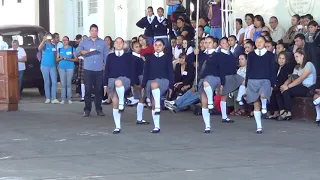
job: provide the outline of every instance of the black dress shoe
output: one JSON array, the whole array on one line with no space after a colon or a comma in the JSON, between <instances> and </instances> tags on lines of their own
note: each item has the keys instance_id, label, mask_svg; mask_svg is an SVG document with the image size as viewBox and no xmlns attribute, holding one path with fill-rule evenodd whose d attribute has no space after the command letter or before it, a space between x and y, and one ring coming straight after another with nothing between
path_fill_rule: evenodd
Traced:
<instances>
[{"instance_id":1,"label":"black dress shoe","mask_svg":"<svg viewBox=\"0 0 320 180\"><path fill-rule=\"evenodd\" d=\"M114 134L119 134L121 131L121 129L118 129L118 128L114 130L113 133Z\"/></svg>"},{"instance_id":2,"label":"black dress shoe","mask_svg":"<svg viewBox=\"0 0 320 180\"><path fill-rule=\"evenodd\" d=\"M101 111L97 111L97 116L105 116L105 114Z\"/></svg>"},{"instance_id":3,"label":"black dress shoe","mask_svg":"<svg viewBox=\"0 0 320 180\"><path fill-rule=\"evenodd\" d=\"M89 111L85 111L83 114L83 117L87 117L90 116L90 112Z\"/></svg>"},{"instance_id":4,"label":"black dress shoe","mask_svg":"<svg viewBox=\"0 0 320 180\"><path fill-rule=\"evenodd\" d=\"M160 131L160 129L154 129L150 132L153 133L159 133Z\"/></svg>"},{"instance_id":5,"label":"black dress shoe","mask_svg":"<svg viewBox=\"0 0 320 180\"><path fill-rule=\"evenodd\" d=\"M147 125L151 123L144 120L140 120L142 121L137 120L136 124L141 125Z\"/></svg>"},{"instance_id":6,"label":"black dress shoe","mask_svg":"<svg viewBox=\"0 0 320 180\"><path fill-rule=\"evenodd\" d=\"M124 105L118 105L120 106L118 107L122 106L121 109L119 108L119 113L123 113L125 109Z\"/></svg>"},{"instance_id":7,"label":"black dress shoe","mask_svg":"<svg viewBox=\"0 0 320 180\"><path fill-rule=\"evenodd\" d=\"M232 120L228 118L224 119L222 119L222 122L225 123L234 123L234 120Z\"/></svg>"},{"instance_id":8,"label":"black dress shoe","mask_svg":"<svg viewBox=\"0 0 320 180\"><path fill-rule=\"evenodd\" d=\"M262 134L263 130L262 132L262 129L259 129L255 132L258 134Z\"/></svg>"},{"instance_id":9,"label":"black dress shoe","mask_svg":"<svg viewBox=\"0 0 320 180\"><path fill-rule=\"evenodd\" d=\"M203 132L205 133L210 133L211 132L210 128L208 131L208 129Z\"/></svg>"}]
</instances>

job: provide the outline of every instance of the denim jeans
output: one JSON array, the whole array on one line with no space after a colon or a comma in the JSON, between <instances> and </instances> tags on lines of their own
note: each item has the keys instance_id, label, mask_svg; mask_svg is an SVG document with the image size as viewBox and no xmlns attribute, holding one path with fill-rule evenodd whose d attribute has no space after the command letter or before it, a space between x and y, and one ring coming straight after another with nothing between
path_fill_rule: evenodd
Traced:
<instances>
[{"instance_id":1,"label":"denim jeans","mask_svg":"<svg viewBox=\"0 0 320 180\"><path fill-rule=\"evenodd\" d=\"M194 93L193 94L192 89L189 89L188 91L175 101L175 103L177 107L176 111L178 112L179 111L186 107L195 103L201 99L199 99L200 95L200 92L198 91Z\"/></svg>"},{"instance_id":2,"label":"denim jeans","mask_svg":"<svg viewBox=\"0 0 320 180\"><path fill-rule=\"evenodd\" d=\"M211 28L210 31L210 36L214 36L213 37L221 39L222 37L222 28Z\"/></svg>"},{"instance_id":3,"label":"denim jeans","mask_svg":"<svg viewBox=\"0 0 320 180\"><path fill-rule=\"evenodd\" d=\"M20 94L22 86L22 82L24 73L24 70L20 70L22 71L18 71L18 80L19 94Z\"/></svg>"},{"instance_id":4,"label":"denim jeans","mask_svg":"<svg viewBox=\"0 0 320 180\"><path fill-rule=\"evenodd\" d=\"M92 103L91 96L93 92L95 94L95 98L94 100L96 111L102 111L102 107L101 105L102 99L102 95L103 89L102 91L103 81L103 71L95 71L85 70L84 68L84 73L85 93L85 98L84 96L85 104L84 111L90 112L92 107Z\"/></svg>"},{"instance_id":5,"label":"denim jeans","mask_svg":"<svg viewBox=\"0 0 320 180\"><path fill-rule=\"evenodd\" d=\"M46 99L52 99L52 100L56 99L57 81L57 70L55 66L41 66L41 70L44 82L44 87ZM51 84L51 88L50 86Z\"/></svg>"},{"instance_id":6,"label":"denim jeans","mask_svg":"<svg viewBox=\"0 0 320 180\"><path fill-rule=\"evenodd\" d=\"M60 80L61 84L61 100L71 100L72 98L72 82L73 74L74 70L72 69L59 69Z\"/></svg>"}]
</instances>

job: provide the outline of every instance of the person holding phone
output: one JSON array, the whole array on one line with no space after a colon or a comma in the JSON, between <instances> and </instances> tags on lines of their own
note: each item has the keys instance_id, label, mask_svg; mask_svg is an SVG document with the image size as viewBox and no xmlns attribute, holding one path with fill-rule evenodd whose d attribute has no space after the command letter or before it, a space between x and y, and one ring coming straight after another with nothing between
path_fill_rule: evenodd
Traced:
<instances>
[{"instance_id":1,"label":"person holding phone","mask_svg":"<svg viewBox=\"0 0 320 180\"><path fill-rule=\"evenodd\" d=\"M75 55L75 49L71 46L69 46L69 38L68 36L64 36L62 40L63 42L63 47L58 50L56 61L58 62L58 66L61 84L61 104L65 104L66 99L70 105L71 103L72 105L72 80L75 64L73 63L78 61L76 56Z\"/></svg>"},{"instance_id":2,"label":"person holding phone","mask_svg":"<svg viewBox=\"0 0 320 180\"><path fill-rule=\"evenodd\" d=\"M57 52L56 47L52 42L52 34L48 33L40 44L38 48L39 51L42 51L41 70L43 77L44 83L45 95L46 99L45 104L49 104L51 102L52 104L56 104L61 103L56 99L57 81L57 80L56 59L56 54Z\"/></svg>"}]
</instances>

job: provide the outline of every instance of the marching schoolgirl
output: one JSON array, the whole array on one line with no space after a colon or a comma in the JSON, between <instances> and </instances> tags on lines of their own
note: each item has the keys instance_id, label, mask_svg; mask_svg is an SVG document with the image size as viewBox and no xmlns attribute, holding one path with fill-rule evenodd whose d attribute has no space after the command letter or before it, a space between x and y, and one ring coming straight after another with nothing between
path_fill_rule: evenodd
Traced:
<instances>
[{"instance_id":1,"label":"marching schoolgirl","mask_svg":"<svg viewBox=\"0 0 320 180\"><path fill-rule=\"evenodd\" d=\"M147 37L149 43L152 44L153 44L154 38L153 22L155 19L154 13L153 11L153 7L149 6L147 9L147 16L144 17L136 23L136 27L137 26L140 28L145 29L144 35Z\"/></svg>"},{"instance_id":2,"label":"marching schoolgirl","mask_svg":"<svg viewBox=\"0 0 320 180\"><path fill-rule=\"evenodd\" d=\"M133 61L130 54L124 53L124 40L118 36L115 41L115 52L108 55L108 59L107 63L105 67L104 88L104 92L112 97L113 109L113 115L116 128L113 132L115 134L120 133L121 129L121 125L120 123L121 117L120 113L124 111L124 96L126 91L130 89L136 82L135 74L135 69ZM116 93L113 93L115 89Z\"/></svg>"},{"instance_id":3,"label":"marching schoolgirl","mask_svg":"<svg viewBox=\"0 0 320 180\"><path fill-rule=\"evenodd\" d=\"M256 121L257 129L256 133L260 134L262 133L261 112L266 115L267 111L267 100L270 100L272 89L276 81L274 57L273 53L266 50L265 47L265 43L266 41L264 37L260 36L256 39L255 45L256 44L257 49L252 52L248 54L247 70L246 75L247 99L246 98L247 104L254 103L254 117Z\"/></svg>"},{"instance_id":4,"label":"marching schoolgirl","mask_svg":"<svg viewBox=\"0 0 320 180\"><path fill-rule=\"evenodd\" d=\"M205 41L206 47L206 49L203 55L198 57L202 59L200 61L206 60L206 65L200 77L199 86L200 86L199 90L202 92L200 92L202 107L202 115L205 125L205 129L204 133L210 133L211 129L210 120L210 112L208 112L214 110L213 99L213 93L216 88L220 85L220 78L219 73L220 73L216 50L215 48L217 43L217 40L211 36L208 36ZM196 55L199 53L195 53Z\"/></svg>"},{"instance_id":5,"label":"marching schoolgirl","mask_svg":"<svg viewBox=\"0 0 320 180\"><path fill-rule=\"evenodd\" d=\"M158 16L157 15L156 20L153 21L153 26L154 36L154 40L161 39L165 42L165 46L168 50L169 45L168 34L168 28L169 24L168 19L164 17L164 9L161 7L160 6L157 10Z\"/></svg>"},{"instance_id":6,"label":"marching schoolgirl","mask_svg":"<svg viewBox=\"0 0 320 180\"><path fill-rule=\"evenodd\" d=\"M139 42L134 42L132 45L132 51L133 49L132 55L131 57L135 64L136 72L136 77L138 77L139 83L139 85L141 85L143 77L143 70L145 62L145 58L144 57L140 55L141 45L140 46ZM139 101L137 105L137 124L144 124L146 125L150 123L144 120L143 119L144 103L144 99L141 94L141 87L137 86L134 89L134 97L135 99L139 99Z\"/></svg>"},{"instance_id":7,"label":"marching schoolgirl","mask_svg":"<svg viewBox=\"0 0 320 180\"><path fill-rule=\"evenodd\" d=\"M244 78L237 74L237 58L229 51L228 38L225 37L220 40L220 44L221 52L217 53L216 57L218 61L219 65L218 70L219 68L219 73L221 84L220 89L222 96L220 104L222 116L222 122L227 123L233 123L234 121L227 117L227 105L226 101L228 97L228 94L234 91L240 87L244 80Z\"/></svg>"},{"instance_id":8,"label":"marching schoolgirl","mask_svg":"<svg viewBox=\"0 0 320 180\"><path fill-rule=\"evenodd\" d=\"M145 64L143 72L143 78L141 86L143 89L142 91L145 97L146 95L152 102L152 114L154 125L154 129L150 132L155 133L160 133L160 115L161 107L160 103L162 95L169 89L169 98L172 92L173 86L173 69L171 57L163 52L164 48L164 44L163 40L159 39L155 41L154 46L155 51L154 55L151 55L146 58Z\"/></svg>"}]
</instances>

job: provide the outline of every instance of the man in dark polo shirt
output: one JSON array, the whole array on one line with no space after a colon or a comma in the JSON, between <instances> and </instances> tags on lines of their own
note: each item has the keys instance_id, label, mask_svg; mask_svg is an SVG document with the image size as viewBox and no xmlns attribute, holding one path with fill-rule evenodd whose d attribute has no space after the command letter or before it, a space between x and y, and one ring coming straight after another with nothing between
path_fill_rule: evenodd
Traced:
<instances>
[{"instance_id":1,"label":"man in dark polo shirt","mask_svg":"<svg viewBox=\"0 0 320 180\"><path fill-rule=\"evenodd\" d=\"M216 38L222 39L222 30L221 13L221 0L215 0L210 3L209 8L208 17L210 21L211 30L210 31L210 35Z\"/></svg>"}]
</instances>

